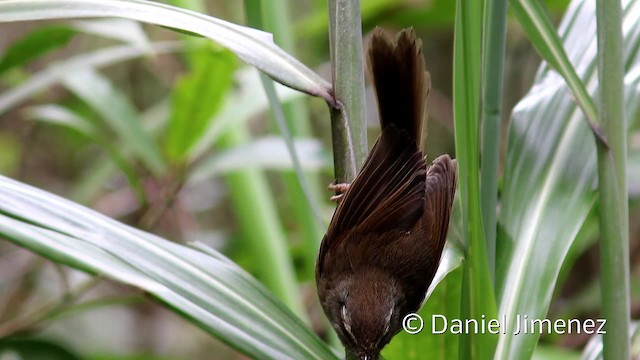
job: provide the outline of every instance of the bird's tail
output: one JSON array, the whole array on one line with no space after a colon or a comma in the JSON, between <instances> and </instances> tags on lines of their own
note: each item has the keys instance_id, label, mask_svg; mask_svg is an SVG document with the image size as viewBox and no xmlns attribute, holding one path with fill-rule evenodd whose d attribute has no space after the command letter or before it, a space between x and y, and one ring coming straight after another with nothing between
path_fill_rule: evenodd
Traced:
<instances>
[{"instance_id":1,"label":"bird's tail","mask_svg":"<svg viewBox=\"0 0 640 360\"><path fill-rule=\"evenodd\" d=\"M368 66L370 75L376 91L381 127L383 131L388 126L392 124L398 128L406 131L419 147L421 143L422 126L425 115L426 99L430 89L430 77L426 70L422 49L422 43L416 36L413 28L403 30L393 39L380 28L375 28L368 51Z\"/></svg>"}]
</instances>

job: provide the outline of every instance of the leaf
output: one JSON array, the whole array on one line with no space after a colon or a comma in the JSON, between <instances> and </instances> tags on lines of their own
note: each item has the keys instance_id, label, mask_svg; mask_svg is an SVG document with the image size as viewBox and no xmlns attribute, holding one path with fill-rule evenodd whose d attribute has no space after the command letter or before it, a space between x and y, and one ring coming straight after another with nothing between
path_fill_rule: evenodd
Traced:
<instances>
[{"instance_id":1,"label":"leaf","mask_svg":"<svg viewBox=\"0 0 640 360\"><path fill-rule=\"evenodd\" d=\"M188 152L198 140L202 138L214 116L219 110L232 83L235 60L232 54L225 50L214 50L207 48L196 59L190 72L182 78L174 88L172 106L165 146L170 159L177 161L184 160L189 154Z\"/></svg>"},{"instance_id":2,"label":"leaf","mask_svg":"<svg viewBox=\"0 0 640 360\"><path fill-rule=\"evenodd\" d=\"M44 339L30 338L8 338L0 339L0 359L19 359L58 360L81 360L83 358L66 347L58 343Z\"/></svg>"},{"instance_id":3,"label":"leaf","mask_svg":"<svg viewBox=\"0 0 640 360\"><path fill-rule=\"evenodd\" d=\"M149 133L144 130L136 110L128 98L112 85L109 80L93 70L85 69L71 72L63 78L63 82L67 88L89 105L105 122L113 131L131 147L139 159L143 161L154 173L159 174L164 171L166 164Z\"/></svg>"},{"instance_id":4,"label":"leaf","mask_svg":"<svg viewBox=\"0 0 640 360\"><path fill-rule=\"evenodd\" d=\"M29 64L32 61L52 51L62 47L67 44L76 33L74 29L68 26L60 25L52 25L38 28L32 31L22 38L10 45L4 52L0 60L0 74L12 68Z\"/></svg>"},{"instance_id":5,"label":"leaf","mask_svg":"<svg viewBox=\"0 0 640 360\"><path fill-rule=\"evenodd\" d=\"M126 19L111 18L107 19L77 20L70 23L74 28L85 33L113 39L129 44L142 50L149 50L150 42L140 23Z\"/></svg>"},{"instance_id":6,"label":"leaf","mask_svg":"<svg viewBox=\"0 0 640 360\"><path fill-rule=\"evenodd\" d=\"M250 357L262 359L337 359L330 349L264 287L228 259L212 250L206 252L183 246L127 226L91 210L48 193L0 176L0 235L49 259L90 273L103 275L124 283L141 288L168 306L173 311Z\"/></svg>"},{"instance_id":7,"label":"leaf","mask_svg":"<svg viewBox=\"0 0 640 360\"><path fill-rule=\"evenodd\" d=\"M209 121L203 135L192 147L189 151L192 160L197 158L210 149L217 140L228 130L230 126L240 126L253 117L268 109L269 103L260 82L259 72L252 68L247 68L236 72L236 81L237 85L233 91L226 97L224 104L213 120ZM283 102L289 101L297 98L302 95L298 92L277 84L276 89L278 94L278 98Z\"/></svg>"},{"instance_id":8,"label":"leaf","mask_svg":"<svg viewBox=\"0 0 640 360\"><path fill-rule=\"evenodd\" d=\"M13 107L27 100L38 93L59 82L72 71L78 71L86 69L94 69L149 55L155 55L176 52L182 49L180 43L171 41L169 42L161 42L151 43L149 51L130 46L119 46L111 47L80 55L51 64L45 69L34 74L24 83L10 89L0 94L0 115L4 113Z\"/></svg>"},{"instance_id":9,"label":"leaf","mask_svg":"<svg viewBox=\"0 0 640 360\"><path fill-rule=\"evenodd\" d=\"M106 149L110 156L110 160L120 168L127 178L135 192L140 203L145 203L145 195L139 180L139 176L135 172L129 160L123 155L128 155L128 146L122 146L114 145L112 140L103 134L91 121L64 107L52 104L35 106L28 109L27 117L32 119L73 129L83 134Z\"/></svg>"},{"instance_id":10,"label":"leaf","mask_svg":"<svg viewBox=\"0 0 640 360\"><path fill-rule=\"evenodd\" d=\"M569 89L561 77L544 62L539 70L532 88L514 109L509 132L507 155L504 166L503 190L499 222L496 287L500 317L506 316L507 334L500 337L495 359L529 358L538 340L538 334L513 335L513 326L517 315L538 319L546 315L561 267L575 239L594 204L596 196L596 161L595 144L581 112L576 106ZM589 90L596 94L597 77L595 71L595 7L593 1L574 1L566 13L559 30L565 49L583 82L590 85ZM640 96L640 74L635 70L640 62L639 52L640 34L634 25L640 13L640 2L624 1L624 31L626 111L627 121L637 121Z\"/></svg>"},{"instance_id":11,"label":"leaf","mask_svg":"<svg viewBox=\"0 0 640 360\"><path fill-rule=\"evenodd\" d=\"M290 170L293 166L287 145L282 138L274 136L266 136L243 145L211 156L203 160L193 171L190 181L197 182L238 170L247 168L258 169L281 170L285 169ZM304 139L298 138L294 140L294 144L304 170L312 170L331 169L333 164L330 157L320 142L314 139Z\"/></svg>"},{"instance_id":12,"label":"leaf","mask_svg":"<svg viewBox=\"0 0 640 360\"><path fill-rule=\"evenodd\" d=\"M280 83L312 95L320 97L333 104L330 84L304 65L275 45L270 34L254 29L227 22L213 17L155 2L139 0L6 0L0 2L0 22L54 19L100 17L120 17L178 29L202 35L211 39L232 51L244 61L264 72Z\"/></svg>"},{"instance_id":13,"label":"leaf","mask_svg":"<svg viewBox=\"0 0 640 360\"><path fill-rule=\"evenodd\" d=\"M77 114L66 108L55 104L46 104L28 108L26 116L27 118L58 125L70 128L75 130L92 139L99 135L99 131L91 122L82 118Z\"/></svg>"},{"instance_id":14,"label":"leaf","mask_svg":"<svg viewBox=\"0 0 640 360\"><path fill-rule=\"evenodd\" d=\"M573 93L575 99L586 115L585 120L592 126L598 125L598 115L593 99L589 94L585 85L580 79L561 44L561 40L554 28L549 16L540 2L536 0L510 0L511 8L530 39L533 45L549 66L559 73L564 79Z\"/></svg>"},{"instance_id":15,"label":"leaf","mask_svg":"<svg viewBox=\"0 0 640 360\"><path fill-rule=\"evenodd\" d=\"M480 137L479 122L481 90L480 85L481 65L482 61L481 54L482 2L458 0L456 7L454 50L454 110L456 158L458 162L458 190L460 194L462 206L462 226L463 240L466 244L460 317L464 319L479 319L483 316L494 319L496 312L496 306L490 272L482 222L480 198L480 166L479 141ZM495 346L495 336L488 333L464 333L460 338L460 358L476 358L481 359L490 358Z\"/></svg>"}]
</instances>

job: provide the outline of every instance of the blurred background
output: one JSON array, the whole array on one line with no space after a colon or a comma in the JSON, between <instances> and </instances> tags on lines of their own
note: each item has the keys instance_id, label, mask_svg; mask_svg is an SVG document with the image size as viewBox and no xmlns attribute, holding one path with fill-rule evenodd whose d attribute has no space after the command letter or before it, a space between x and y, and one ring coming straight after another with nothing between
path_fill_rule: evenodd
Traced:
<instances>
[{"instance_id":1,"label":"blurred background","mask_svg":"<svg viewBox=\"0 0 640 360\"><path fill-rule=\"evenodd\" d=\"M325 186L333 181L329 112L324 101L279 89L311 191L308 195L300 188L278 128L272 118L257 73L225 50L202 39L167 29L122 20L104 19L67 22L34 22L2 24L0 43L0 173L81 203L111 217L180 243L199 240L223 252L270 288L328 341L332 341L316 297L313 270L318 245L335 207ZM71 359L238 359L242 356L149 299L142 291L59 266L5 241L0 241L0 338L19 335L25 346L63 353ZM431 159L442 153L454 154L452 86L454 0L361 0L364 38L377 25L393 32L412 25L423 41L425 58L432 77L426 154ZM263 15L265 30L275 33L275 42L330 81L327 4L322 0L279 1L280 11ZM564 270L548 318L597 318L600 300L597 249L590 245ZM541 60L513 19L508 22L503 131L506 135L510 108L527 92ZM234 23L247 24L242 1L205 1L199 11ZM541 343L573 349L583 348L588 335L542 336ZM367 113L370 145L378 134L377 113L372 92L367 89ZM637 275L639 213L631 211L632 270ZM566 8L568 0L544 1L556 22ZM638 276L632 278L632 317L640 314ZM310 203L315 204L324 225L318 222ZM190 1L170 1L172 5L188 7ZM73 72L80 63L85 70ZM0 353L0 360L12 358Z\"/></svg>"}]
</instances>

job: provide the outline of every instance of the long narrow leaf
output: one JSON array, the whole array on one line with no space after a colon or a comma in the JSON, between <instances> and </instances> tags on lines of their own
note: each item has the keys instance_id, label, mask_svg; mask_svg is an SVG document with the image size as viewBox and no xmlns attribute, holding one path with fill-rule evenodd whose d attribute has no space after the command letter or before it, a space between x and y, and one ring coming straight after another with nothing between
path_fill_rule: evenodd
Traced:
<instances>
[{"instance_id":1,"label":"long narrow leaf","mask_svg":"<svg viewBox=\"0 0 640 360\"><path fill-rule=\"evenodd\" d=\"M480 102L481 36L482 2L458 0L456 10L454 50L454 105L456 156L458 161L459 189L462 202L463 238L467 245L465 268L463 274L462 297L460 314L462 318L480 319L483 315L491 318L496 312L496 308L487 256L480 206L479 162L480 158L479 129ZM482 359L489 358L493 351L495 343L494 337L487 333L466 333L460 339L460 358L475 358Z\"/></svg>"},{"instance_id":2,"label":"long narrow leaf","mask_svg":"<svg viewBox=\"0 0 640 360\"><path fill-rule=\"evenodd\" d=\"M144 130L137 111L129 99L113 85L108 79L92 69L85 69L71 72L63 78L63 82L66 87L90 106L116 134L128 144L139 158L156 174L161 174L166 167L165 163L156 144L148 132Z\"/></svg>"},{"instance_id":3,"label":"long narrow leaf","mask_svg":"<svg viewBox=\"0 0 640 360\"><path fill-rule=\"evenodd\" d=\"M495 359L529 358L532 353L539 336L534 334L513 335L517 315L536 319L545 318L562 264L575 238L592 208L596 198L596 160L595 143L584 120L582 111L577 107L565 82L548 64L543 63L529 93L514 109L510 130L504 176L501 210L499 218L497 289L500 319L506 319L506 334L500 336ZM559 32L570 60L582 79L593 93L597 92L595 68L595 2L591 0L572 2L563 19ZM640 1L624 1L624 50L626 102L625 106L627 121L637 121L639 113L640 87L640 32L635 24L640 14Z\"/></svg>"},{"instance_id":4,"label":"long narrow leaf","mask_svg":"<svg viewBox=\"0 0 640 360\"><path fill-rule=\"evenodd\" d=\"M270 34L224 21L213 17L155 2L141 0L6 0L0 2L0 22L99 17L121 17L177 29L201 35L209 38L232 51L247 63L256 67L266 73L277 81L293 88L324 99L332 103L331 86L318 75L275 45Z\"/></svg>"},{"instance_id":5,"label":"long narrow leaf","mask_svg":"<svg viewBox=\"0 0 640 360\"><path fill-rule=\"evenodd\" d=\"M336 359L335 355L297 318L267 290L238 267L221 255L211 256L213 250L204 252L173 243L124 225L88 209L53 195L0 176L0 234L14 242L55 261L95 274L102 274L118 281L138 287L158 298L171 309L240 351L254 358L269 359Z\"/></svg>"},{"instance_id":6,"label":"long narrow leaf","mask_svg":"<svg viewBox=\"0 0 640 360\"><path fill-rule=\"evenodd\" d=\"M152 55L170 53L176 52L182 49L180 43L174 42L159 42L152 43L149 51L128 45L126 46L118 46L102 49L89 53L80 55L52 64L43 70L33 75L24 83L0 94L0 115L4 113L13 107L27 100L39 92L44 90L53 85L58 83L71 72L86 69L94 69L107 66L148 55Z\"/></svg>"},{"instance_id":7,"label":"long narrow leaf","mask_svg":"<svg viewBox=\"0 0 640 360\"><path fill-rule=\"evenodd\" d=\"M562 46L560 38L554 29L551 20L540 2L536 0L510 0L511 7L531 41L545 61L564 78L573 93L576 100L584 112L586 121L589 123L596 135L602 137L598 127L598 116L593 98L589 94L585 85L580 79Z\"/></svg>"}]
</instances>

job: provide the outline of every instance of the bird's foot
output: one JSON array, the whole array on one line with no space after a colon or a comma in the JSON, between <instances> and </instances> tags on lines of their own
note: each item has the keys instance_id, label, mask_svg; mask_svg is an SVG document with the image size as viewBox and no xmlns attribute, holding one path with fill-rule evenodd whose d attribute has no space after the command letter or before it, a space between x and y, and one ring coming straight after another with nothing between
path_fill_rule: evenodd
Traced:
<instances>
[{"instance_id":1,"label":"bird's foot","mask_svg":"<svg viewBox=\"0 0 640 360\"><path fill-rule=\"evenodd\" d=\"M342 198L345 192L349 189L350 185L349 183L338 183L336 184L330 184L328 187L329 190L337 193L339 194L330 197L330 200L333 201L339 202Z\"/></svg>"}]
</instances>

